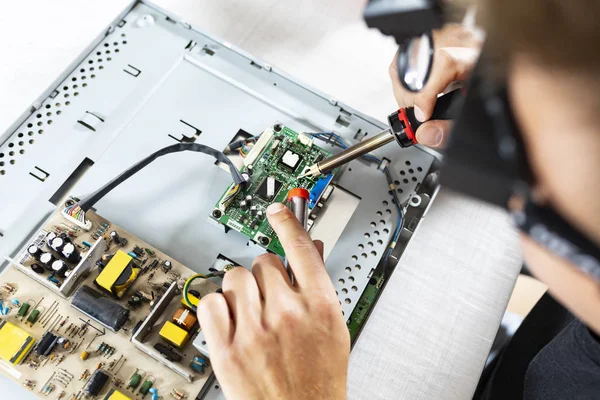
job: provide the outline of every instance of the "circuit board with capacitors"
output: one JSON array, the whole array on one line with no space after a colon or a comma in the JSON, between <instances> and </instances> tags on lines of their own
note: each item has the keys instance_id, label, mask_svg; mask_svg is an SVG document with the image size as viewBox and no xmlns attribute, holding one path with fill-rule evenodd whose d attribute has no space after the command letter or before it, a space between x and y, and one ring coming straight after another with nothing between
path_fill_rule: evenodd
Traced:
<instances>
[{"instance_id":1,"label":"circuit board with capacitors","mask_svg":"<svg viewBox=\"0 0 600 400\"><path fill-rule=\"evenodd\" d=\"M0 286L2 302L0 320L0 371L42 398L78 399L93 398L112 400L150 398L154 395L178 399L193 398L201 391L211 373L209 360L191 345L200 328L194 314L183 305L180 292L182 285L194 272L170 257L91 211L86 212L91 229L87 231L64 217L60 208L49 219L0 277ZM218 281L199 280L192 289L198 298L219 288ZM153 318L149 330L142 340L131 339L155 309L165 310ZM114 267L118 276L112 286L103 287ZM70 278L73 284L65 285Z\"/></svg>"},{"instance_id":2,"label":"circuit board with capacitors","mask_svg":"<svg viewBox=\"0 0 600 400\"><path fill-rule=\"evenodd\" d=\"M330 152L313 143L313 139L309 134L298 133L286 126L275 124L272 128L265 130L244 161L242 172L249 175L250 181L238 191L234 193L235 185L231 186L218 201L211 216L221 224L245 235L261 246L281 256L286 255L277 237L266 219L265 209L274 202L285 202L290 189L298 187L307 189L311 195L311 209L328 187L336 171L319 178L301 176L307 167L330 156Z\"/></svg>"}]
</instances>

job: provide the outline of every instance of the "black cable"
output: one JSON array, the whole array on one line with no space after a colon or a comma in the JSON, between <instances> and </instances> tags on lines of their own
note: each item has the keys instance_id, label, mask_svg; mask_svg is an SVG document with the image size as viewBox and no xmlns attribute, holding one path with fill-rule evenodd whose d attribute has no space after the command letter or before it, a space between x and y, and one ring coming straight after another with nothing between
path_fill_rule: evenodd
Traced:
<instances>
[{"instance_id":1,"label":"black cable","mask_svg":"<svg viewBox=\"0 0 600 400\"><path fill-rule=\"evenodd\" d=\"M221 152L203 144L195 143L179 143L161 149L152 154L134 165L94 192L82 199L78 204L83 211L87 211L92 207L101 199L120 184L129 178L159 157L173 153L185 151L190 151L203 153L212 156L219 161L228 165L233 179L236 184L240 184L246 181L230 159Z\"/></svg>"}]
</instances>

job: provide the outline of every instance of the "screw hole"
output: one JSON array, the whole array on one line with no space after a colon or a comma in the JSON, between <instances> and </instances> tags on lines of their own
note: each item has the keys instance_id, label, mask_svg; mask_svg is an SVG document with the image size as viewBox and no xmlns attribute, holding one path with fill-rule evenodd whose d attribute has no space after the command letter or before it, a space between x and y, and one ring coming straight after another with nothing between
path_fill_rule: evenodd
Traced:
<instances>
[{"instance_id":1,"label":"screw hole","mask_svg":"<svg viewBox=\"0 0 600 400\"><path fill-rule=\"evenodd\" d=\"M347 294L348 292L349 291L345 288L342 288L341 291L343 294Z\"/></svg>"},{"instance_id":2,"label":"screw hole","mask_svg":"<svg viewBox=\"0 0 600 400\"><path fill-rule=\"evenodd\" d=\"M417 167L417 171L422 172L423 170L423 168L421 167Z\"/></svg>"},{"instance_id":3,"label":"screw hole","mask_svg":"<svg viewBox=\"0 0 600 400\"><path fill-rule=\"evenodd\" d=\"M411 163L410 161L406 161L405 163L408 167L409 165L410 167Z\"/></svg>"},{"instance_id":4,"label":"screw hole","mask_svg":"<svg viewBox=\"0 0 600 400\"><path fill-rule=\"evenodd\" d=\"M23 133L18 133L18 137L20 138L23 137Z\"/></svg>"},{"instance_id":5,"label":"screw hole","mask_svg":"<svg viewBox=\"0 0 600 400\"><path fill-rule=\"evenodd\" d=\"M351 304L351 299L350 298L346 298L345 301L346 304Z\"/></svg>"},{"instance_id":6,"label":"screw hole","mask_svg":"<svg viewBox=\"0 0 600 400\"><path fill-rule=\"evenodd\" d=\"M344 283L345 285L345 283L344 279L341 279L341 277L338 281L339 283L343 285Z\"/></svg>"},{"instance_id":7,"label":"screw hole","mask_svg":"<svg viewBox=\"0 0 600 400\"><path fill-rule=\"evenodd\" d=\"M351 289L352 291L357 292L358 290L359 289L355 286L352 286Z\"/></svg>"},{"instance_id":8,"label":"screw hole","mask_svg":"<svg viewBox=\"0 0 600 400\"><path fill-rule=\"evenodd\" d=\"M22 148L19 152L20 154L24 154L25 152L24 148L23 150Z\"/></svg>"},{"instance_id":9,"label":"screw hole","mask_svg":"<svg viewBox=\"0 0 600 400\"><path fill-rule=\"evenodd\" d=\"M345 270L346 272L350 273L351 272L351 268L350 267L346 267Z\"/></svg>"},{"instance_id":10,"label":"screw hole","mask_svg":"<svg viewBox=\"0 0 600 400\"><path fill-rule=\"evenodd\" d=\"M370 234L369 233L365 233L364 236L366 238L370 238Z\"/></svg>"}]
</instances>

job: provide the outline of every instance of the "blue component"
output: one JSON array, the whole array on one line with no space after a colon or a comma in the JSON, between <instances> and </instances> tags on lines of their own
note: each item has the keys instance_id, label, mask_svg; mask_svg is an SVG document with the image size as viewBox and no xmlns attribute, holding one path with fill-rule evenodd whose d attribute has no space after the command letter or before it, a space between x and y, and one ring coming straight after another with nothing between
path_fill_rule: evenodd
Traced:
<instances>
[{"instance_id":1,"label":"blue component","mask_svg":"<svg viewBox=\"0 0 600 400\"><path fill-rule=\"evenodd\" d=\"M83 241L82 244L88 248L91 248L91 244L86 241Z\"/></svg>"},{"instance_id":2,"label":"blue component","mask_svg":"<svg viewBox=\"0 0 600 400\"><path fill-rule=\"evenodd\" d=\"M311 209L315 207L324 190L332 180L333 176L334 175L330 174L320 178L315 184L310 194L309 201L309 208Z\"/></svg>"},{"instance_id":3,"label":"blue component","mask_svg":"<svg viewBox=\"0 0 600 400\"><path fill-rule=\"evenodd\" d=\"M54 273L52 273L47 279L52 282L56 284L57 285L61 284L60 283L58 279L54 277Z\"/></svg>"},{"instance_id":4,"label":"blue component","mask_svg":"<svg viewBox=\"0 0 600 400\"><path fill-rule=\"evenodd\" d=\"M12 302L14 305L18 307L19 305L20 307L20 303L17 299L13 299Z\"/></svg>"},{"instance_id":5,"label":"blue component","mask_svg":"<svg viewBox=\"0 0 600 400\"><path fill-rule=\"evenodd\" d=\"M158 389L153 387L149 389L149 391L152 395L152 399L150 400L159 400L160 398L160 396L158 394Z\"/></svg>"},{"instance_id":6,"label":"blue component","mask_svg":"<svg viewBox=\"0 0 600 400\"><path fill-rule=\"evenodd\" d=\"M132 258L137 259L137 255L136 254L132 252L128 252L127 254L132 257Z\"/></svg>"},{"instance_id":7,"label":"blue component","mask_svg":"<svg viewBox=\"0 0 600 400\"><path fill-rule=\"evenodd\" d=\"M200 356L195 356L191 362L190 365L191 369L200 374L204 373L204 369L208 364L207 360Z\"/></svg>"}]
</instances>

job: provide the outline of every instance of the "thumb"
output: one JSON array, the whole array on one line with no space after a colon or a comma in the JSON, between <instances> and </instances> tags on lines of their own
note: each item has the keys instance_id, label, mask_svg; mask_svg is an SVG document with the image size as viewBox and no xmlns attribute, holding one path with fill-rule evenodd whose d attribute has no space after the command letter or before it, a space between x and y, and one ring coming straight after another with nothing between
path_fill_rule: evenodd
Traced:
<instances>
[{"instance_id":1,"label":"thumb","mask_svg":"<svg viewBox=\"0 0 600 400\"><path fill-rule=\"evenodd\" d=\"M416 136L418 143L429 147L436 148L436 149L445 147L451 131L452 125L452 121L446 120L432 120L424 123L417 129Z\"/></svg>"}]
</instances>

